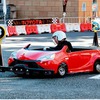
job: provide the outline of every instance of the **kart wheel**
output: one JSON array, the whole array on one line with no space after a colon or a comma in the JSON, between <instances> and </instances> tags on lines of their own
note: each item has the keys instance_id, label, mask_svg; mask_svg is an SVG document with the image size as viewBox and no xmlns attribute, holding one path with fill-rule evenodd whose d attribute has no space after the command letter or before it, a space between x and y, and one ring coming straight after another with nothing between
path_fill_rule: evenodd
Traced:
<instances>
[{"instance_id":1,"label":"kart wheel","mask_svg":"<svg viewBox=\"0 0 100 100\"><path fill-rule=\"evenodd\" d=\"M13 71L16 75L21 76L25 76L26 74L26 68L24 67L27 67L23 64L17 64L13 67Z\"/></svg>"},{"instance_id":2,"label":"kart wheel","mask_svg":"<svg viewBox=\"0 0 100 100\"><path fill-rule=\"evenodd\" d=\"M64 63L63 63L59 66L58 71L58 76L60 77L64 77L67 73L67 65Z\"/></svg>"},{"instance_id":3,"label":"kart wheel","mask_svg":"<svg viewBox=\"0 0 100 100\"><path fill-rule=\"evenodd\" d=\"M95 62L94 67L94 72L96 73L100 73L100 61L96 61L98 62Z\"/></svg>"}]
</instances>

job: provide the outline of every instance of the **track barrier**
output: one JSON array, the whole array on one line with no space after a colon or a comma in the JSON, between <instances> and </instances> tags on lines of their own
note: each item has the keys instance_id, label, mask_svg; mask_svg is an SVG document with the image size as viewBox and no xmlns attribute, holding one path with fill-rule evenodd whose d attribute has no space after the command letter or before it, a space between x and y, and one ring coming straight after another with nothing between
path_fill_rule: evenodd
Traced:
<instances>
[{"instance_id":1,"label":"track barrier","mask_svg":"<svg viewBox=\"0 0 100 100\"><path fill-rule=\"evenodd\" d=\"M56 24L51 24L51 33L53 33L57 31L61 31L66 32L66 27L64 23L58 23Z\"/></svg>"},{"instance_id":2,"label":"track barrier","mask_svg":"<svg viewBox=\"0 0 100 100\"><path fill-rule=\"evenodd\" d=\"M92 31L92 24L91 23L87 23L87 27L89 31Z\"/></svg>"},{"instance_id":3,"label":"track barrier","mask_svg":"<svg viewBox=\"0 0 100 100\"><path fill-rule=\"evenodd\" d=\"M16 26L8 26L8 28L7 26L8 36L13 36L16 35L14 36L18 35L16 30Z\"/></svg>"},{"instance_id":4,"label":"track barrier","mask_svg":"<svg viewBox=\"0 0 100 100\"><path fill-rule=\"evenodd\" d=\"M40 24L42 25L37 25L38 32L39 34L46 33L51 33L50 25L52 24Z\"/></svg>"},{"instance_id":5,"label":"track barrier","mask_svg":"<svg viewBox=\"0 0 100 100\"><path fill-rule=\"evenodd\" d=\"M34 34L38 34L38 30L36 25L26 25L25 27L27 35Z\"/></svg>"},{"instance_id":6,"label":"track barrier","mask_svg":"<svg viewBox=\"0 0 100 100\"><path fill-rule=\"evenodd\" d=\"M80 32L80 24L78 23L65 23L67 33L68 32L73 31Z\"/></svg>"},{"instance_id":7,"label":"track barrier","mask_svg":"<svg viewBox=\"0 0 100 100\"><path fill-rule=\"evenodd\" d=\"M84 23L80 24L80 26L81 32L88 31L92 31L92 24L88 23Z\"/></svg>"},{"instance_id":8,"label":"track barrier","mask_svg":"<svg viewBox=\"0 0 100 100\"><path fill-rule=\"evenodd\" d=\"M21 25L23 26L16 26L16 31L18 34L19 35L26 35L27 33L26 32L25 25Z\"/></svg>"},{"instance_id":9,"label":"track barrier","mask_svg":"<svg viewBox=\"0 0 100 100\"><path fill-rule=\"evenodd\" d=\"M10 26L2 25L0 26L4 26L6 31L6 35L9 36L17 36L22 34L25 35L35 34L50 33L54 33L56 31L71 32L72 31L79 32L90 31L94 30L92 28L92 24L90 23L59 23L55 24L45 24L31 25L24 25Z\"/></svg>"},{"instance_id":10,"label":"track barrier","mask_svg":"<svg viewBox=\"0 0 100 100\"><path fill-rule=\"evenodd\" d=\"M74 31L73 30L73 28L72 23L65 23L67 33L68 32Z\"/></svg>"}]
</instances>

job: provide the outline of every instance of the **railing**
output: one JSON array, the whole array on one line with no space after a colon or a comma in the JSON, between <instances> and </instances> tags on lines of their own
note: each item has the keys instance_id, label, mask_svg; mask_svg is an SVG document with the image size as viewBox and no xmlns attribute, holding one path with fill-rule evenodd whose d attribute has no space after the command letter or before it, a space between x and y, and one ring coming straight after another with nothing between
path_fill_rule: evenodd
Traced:
<instances>
[{"instance_id":1,"label":"railing","mask_svg":"<svg viewBox=\"0 0 100 100\"><path fill-rule=\"evenodd\" d=\"M4 24L4 20L0 20L0 24Z\"/></svg>"},{"instance_id":2,"label":"railing","mask_svg":"<svg viewBox=\"0 0 100 100\"><path fill-rule=\"evenodd\" d=\"M60 23L84 23L88 22L91 23L91 19L86 17L62 17L61 19L60 17L60 21L59 19Z\"/></svg>"}]
</instances>

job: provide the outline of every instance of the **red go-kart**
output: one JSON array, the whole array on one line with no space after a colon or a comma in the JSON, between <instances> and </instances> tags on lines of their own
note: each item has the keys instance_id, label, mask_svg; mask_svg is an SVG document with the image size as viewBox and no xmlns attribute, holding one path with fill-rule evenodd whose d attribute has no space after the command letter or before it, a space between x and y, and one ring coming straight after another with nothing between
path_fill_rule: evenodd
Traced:
<instances>
[{"instance_id":1,"label":"red go-kart","mask_svg":"<svg viewBox=\"0 0 100 100\"><path fill-rule=\"evenodd\" d=\"M87 72L93 72L100 73L100 48L98 47L73 47L73 51L72 52L68 52L67 47L68 46L64 46L61 50L57 51L52 50L46 51L45 51L42 49L30 49L30 44L25 47L17 51L12 53L8 60L8 64L11 72L12 70L15 74L20 75L34 74L44 74L48 75L55 74L60 75L58 76L62 77L69 73Z\"/></svg>"}]
</instances>

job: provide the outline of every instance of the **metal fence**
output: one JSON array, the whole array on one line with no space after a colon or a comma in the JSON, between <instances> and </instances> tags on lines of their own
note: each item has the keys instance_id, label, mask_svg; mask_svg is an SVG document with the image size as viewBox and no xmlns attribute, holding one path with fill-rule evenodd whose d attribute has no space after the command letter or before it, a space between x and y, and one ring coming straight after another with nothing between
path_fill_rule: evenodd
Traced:
<instances>
[{"instance_id":1,"label":"metal fence","mask_svg":"<svg viewBox=\"0 0 100 100\"><path fill-rule=\"evenodd\" d=\"M5 23L4 20L0 20L0 24L4 24Z\"/></svg>"},{"instance_id":2,"label":"metal fence","mask_svg":"<svg viewBox=\"0 0 100 100\"><path fill-rule=\"evenodd\" d=\"M60 23L84 23L88 22L91 23L91 18L83 17L63 17L59 19Z\"/></svg>"}]
</instances>

